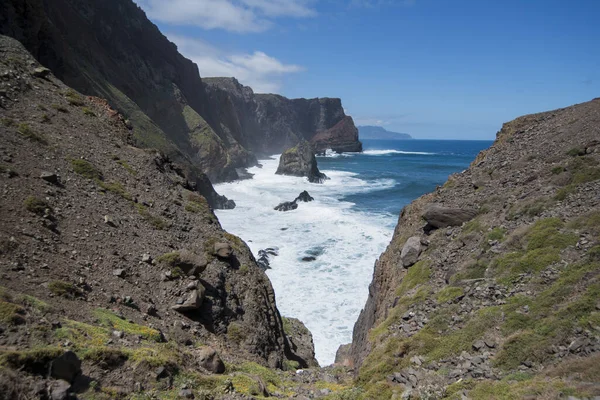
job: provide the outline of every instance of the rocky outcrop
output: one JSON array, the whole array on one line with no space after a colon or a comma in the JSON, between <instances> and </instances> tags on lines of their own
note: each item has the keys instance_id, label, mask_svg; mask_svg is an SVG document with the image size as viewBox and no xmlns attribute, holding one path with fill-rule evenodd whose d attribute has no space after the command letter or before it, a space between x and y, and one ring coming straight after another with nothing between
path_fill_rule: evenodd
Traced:
<instances>
[{"instance_id":1,"label":"rocky outcrop","mask_svg":"<svg viewBox=\"0 0 600 400\"><path fill-rule=\"evenodd\" d=\"M251 88L242 85L234 78L205 78L203 82L209 99L212 104L218 104L218 117L225 131L246 148L258 155L268 155L279 153L303 140L311 141L316 151L323 151L329 147L337 151L362 151L362 145L358 139L358 134L351 117L345 115L340 99L328 98L302 99L288 99L282 96L271 94L254 94Z\"/></svg>"},{"instance_id":2,"label":"rocky outcrop","mask_svg":"<svg viewBox=\"0 0 600 400\"><path fill-rule=\"evenodd\" d=\"M366 391L365 398L440 398L444 397L483 398L494 397L501 386L504 398L518 398L535 391L534 386L551 376L557 385L585 398L585 379L574 378L570 371L596 362L600 356L597 322L581 324L595 317L600 271L597 255L599 247L600 189L600 98L589 102L549 112L525 116L503 125L493 146L480 154L467 170L451 176L446 184L412 202L402 210L390 245L376 262L366 304L355 324L349 359ZM529 381L517 383L505 378L526 372ZM560 398L564 390L554 386L546 395L551 398Z\"/></svg>"},{"instance_id":3,"label":"rocky outcrop","mask_svg":"<svg viewBox=\"0 0 600 400\"><path fill-rule=\"evenodd\" d=\"M321 153L329 149L339 153L344 152L362 152L362 144L358 139L358 130L350 116L346 116L335 125L329 129L319 131L310 141L315 151Z\"/></svg>"},{"instance_id":4,"label":"rocky outcrop","mask_svg":"<svg viewBox=\"0 0 600 400\"><path fill-rule=\"evenodd\" d=\"M290 350L294 354L295 358L302 367L318 367L319 365L315 357L315 352L313 338L311 333L301 321L295 318L284 317L284 327Z\"/></svg>"},{"instance_id":5,"label":"rocky outcrop","mask_svg":"<svg viewBox=\"0 0 600 400\"><path fill-rule=\"evenodd\" d=\"M290 211L294 210L298 208L298 205L296 201L293 201L289 202L283 202L274 207L274 210L283 212Z\"/></svg>"},{"instance_id":6,"label":"rocky outcrop","mask_svg":"<svg viewBox=\"0 0 600 400\"><path fill-rule=\"evenodd\" d=\"M460 208L455 208L445 207L435 204L428 207L423 214L423 218L428 224L427 230L437 229L452 226L459 226L475 217L477 213L475 210L468 210Z\"/></svg>"},{"instance_id":7,"label":"rocky outcrop","mask_svg":"<svg viewBox=\"0 0 600 400\"><path fill-rule=\"evenodd\" d=\"M327 179L326 175L320 172L317 165L317 161L312 147L307 141L301 141L298 145L285 151L280 158L276 174L296 176L303 177L307 177L309 182L314 183L321 183Z\"/></svg>"},{"instance_id":8,"label":"rocky outcrop","mask_svg":"<svg viewBox=\"0 0 600 400\"><path fill-rule=\"evenodd\" d=\"M14 392L4 384L14 370L19 379L10 378L16 388L23 388L18 397L39 398L39 392L58 384L49 378L65 380L61 393L67 392L72 379L74 388L94 380L102 387L119 387L118 397L130 397L146 388L156 388L157 380L171 380L177 373L198 372L199 363L216 365L214 371L222 370L213 356L196 357L196 343L210 344L224 361L237 366L249 362L280 369L287 362L288 346L271 284L243 240L224 231L205 198L180 174L178 167L159 154L130 145L131 132L118 113L101 100L83 95L66 86L51 74L38 77L35 69L41 67L16 40L0 35L0 91L10 93L0 108L0 133L3 139L0 149L0 180L4 191L0 199L0 289L0 360L0 395ZM80 361L67 350L86 355Z\"/></svg>"}]
</instances>

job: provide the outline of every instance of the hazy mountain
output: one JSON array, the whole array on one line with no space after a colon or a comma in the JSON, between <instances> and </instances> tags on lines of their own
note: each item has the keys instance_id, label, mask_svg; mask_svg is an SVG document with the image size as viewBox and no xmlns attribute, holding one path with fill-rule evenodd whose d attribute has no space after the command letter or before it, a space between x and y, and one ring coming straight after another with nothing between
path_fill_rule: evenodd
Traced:
<instances>
[{"instance_id":1,"label":"hazy mountain","mask_svg":"<svg viewBox=\"0 0 600 400\"><path fill-rule=\"evenodd\" d=\"M360 139L369 139L392 140L407 140L414 139L408 134L404 133L400 133L388 131L384 128L379 126L358 126Z\"/></svg>"}]
</instances>

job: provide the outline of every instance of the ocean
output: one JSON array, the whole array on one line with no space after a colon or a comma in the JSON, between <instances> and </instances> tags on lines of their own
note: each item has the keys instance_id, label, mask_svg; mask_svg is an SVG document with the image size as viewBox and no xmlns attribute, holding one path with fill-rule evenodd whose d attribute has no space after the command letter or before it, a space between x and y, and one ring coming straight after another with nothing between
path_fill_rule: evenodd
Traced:
<instances>
[{"instance_id":1,"label":"ocean","mask_svg":"<svg viewBox=\"0 0 600 400\"><path fill-rule=\"evenodd\" d=\"M375 261L389 243L401 209L413 200L443 184L450 174L464 170L480 151L489 147L493 141L450 141L428 140L390 141L364 140L364 153L329 154L318 158L319 169L330 178L322 184L311 184L304 178L275 175L280 155L261 161L262 166L249 169L253 179L215 185L216 190L236 202L237 206L234 210L217 210L216 214L224 229L241 237L248 245L257 259L259 250L274 248L278 254L269 256L270 268L267 272L275 290L277 305L283 316L298 318L312 331L317 359L322 366L333 363L338 346L351 341L353 326L366 300ZM309 203L300 203L296 210L282 212L272 209L282 202L294 200L305 189L315 200Z\"/></svg>"}]
</instances>

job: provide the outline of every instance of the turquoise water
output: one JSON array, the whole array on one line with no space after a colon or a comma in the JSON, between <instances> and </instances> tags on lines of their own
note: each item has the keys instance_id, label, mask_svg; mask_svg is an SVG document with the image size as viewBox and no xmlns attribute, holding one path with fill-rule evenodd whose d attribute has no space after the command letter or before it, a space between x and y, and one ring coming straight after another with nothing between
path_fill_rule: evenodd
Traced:
<instances>
[{"instance_id":1,"label":"turquoise water","mask_svg":"<svg viewBox=\"0 0 600 400\"><path fill-rule=\"evenodd\" d=\"M322 184L309 183L306 178L276 175L279 155L261 161L262 168L252 168L248 171L254 174L253 179L216 185L216 191L236 201L237 207L232 210L217 210L216 214L226 230L243 238L256 257L261 249L278 248L278 255L269 258L271 269L266 271L273 285L279 310L284 316L300 318L313 333L317 359L323 366L332 363L338 346L351 341L353 326L366 300L375 261L390 242L400 210L412 200L444 183L449 175L465 169L481 150L489 146L491 142L413 140L409 141L364 141L364 154L330 154L318 158L319 168L331 178ZM274 207L284 201L292 201L305 189L316 199L309 203L300 203L296 210L285 212L274 211ZM308 256L315 256L310 262L303 260Z\"/></svg>"}]
</instances>

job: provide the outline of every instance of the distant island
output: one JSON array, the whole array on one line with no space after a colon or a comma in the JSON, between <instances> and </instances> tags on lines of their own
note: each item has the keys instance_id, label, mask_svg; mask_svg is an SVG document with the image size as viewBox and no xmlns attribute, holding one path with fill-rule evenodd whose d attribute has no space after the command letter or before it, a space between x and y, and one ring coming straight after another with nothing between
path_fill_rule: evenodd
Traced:
<instances>
[{"instance_id":1,"label":"distant island","mask_svg":"<svg viewBox=\"0 0 600 400\"><path fill-rule=\"evenodd\" d=\"M359 139L368 139L391 140L407 140L414 139L408 134L404 133L400 133L388 131L384 128L379 126L358 126L359 134Z\"/></svg>"}]
</instances>

